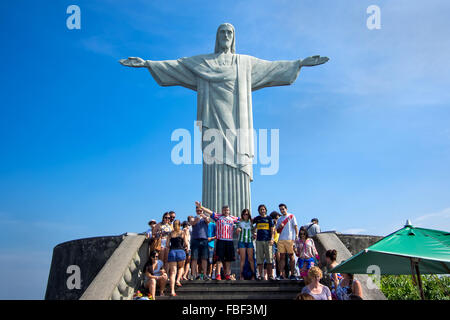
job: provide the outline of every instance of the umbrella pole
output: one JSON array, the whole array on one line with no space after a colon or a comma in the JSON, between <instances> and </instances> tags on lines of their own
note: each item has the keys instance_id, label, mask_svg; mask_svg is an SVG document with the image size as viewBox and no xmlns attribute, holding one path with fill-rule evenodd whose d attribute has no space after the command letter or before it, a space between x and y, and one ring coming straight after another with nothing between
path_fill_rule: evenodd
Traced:
<instances>
[{"instance_id":1,"label":"umbrella pole","mask_svg":"<svg viewBox=\"0 0 450 320\"><path fill-rule=\"evenodd\" d=\"M410 259L411 267L411 274L413 283L416 287L418 284L418 283L416 279L415 273L414 263L412 259Z\"/></svg>"},{"instance_id":2,"label":"umbrella pole","mask_svg":"<svg viewBox=\"0 0 450 320\"><path fill-rule=\"evenodd\" d=\"M425 300L425 298L423 290L422 281L420 272L419 267L419 263L417 262L416 261L415 266L417 277L418 286L420 294L422 300Z\"/></svg>"}]
</instances>

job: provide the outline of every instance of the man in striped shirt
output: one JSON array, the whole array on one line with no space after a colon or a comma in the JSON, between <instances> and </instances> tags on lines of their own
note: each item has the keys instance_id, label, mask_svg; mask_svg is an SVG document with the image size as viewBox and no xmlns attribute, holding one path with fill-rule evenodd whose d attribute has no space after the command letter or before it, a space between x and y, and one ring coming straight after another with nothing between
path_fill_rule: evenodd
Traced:
<instances>
[{"instance_id":1,"label":"man in striped shirt","mask_svg":"<svg viewBox=\"0 0 450 320\"><path fill-rule=\"evenodd\" d=\"M216 280L221 280L220 272L223 264L225 273L225 279L230 281L231 269L231 262L235 260L235 250L233 242L234 225L240 220L238 217L230 215L230 208L226 205L222 207L222 214L215 213L209 209L202 206L200 202L196 201L196 207L200 208L216 222L216 235L217 239L216 246L216 254L220 263L217 264L217 273Z\"/></svg>"}]
</instances>

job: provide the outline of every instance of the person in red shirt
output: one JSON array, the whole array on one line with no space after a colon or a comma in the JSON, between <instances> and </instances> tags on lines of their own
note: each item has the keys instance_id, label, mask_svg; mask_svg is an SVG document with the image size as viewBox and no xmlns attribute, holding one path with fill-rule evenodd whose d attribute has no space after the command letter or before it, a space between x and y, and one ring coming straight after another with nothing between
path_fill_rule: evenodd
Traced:
<instances>
[{"instance_id":1,"label":"person in red shirt","mask_svg":"<svg viewBox=\"0 0 450 320\"><path fill-rule=\"evenodd\" d=\"M220 272L223 264L224 265L225 277L226 280L231 280L231 262L235 260L235 250L233 240L234 225L241 219L235 216L230 215L230 209L226 205L222 207L222 214L216 213L209 209L202 206L200 202L196 201L195 203L197 208L201 208L203 212L209 215L216 223L216 235L217 239L216 246L216 252L218 259L221 263L217 263L217 273L216 280L221 280Z\"/></svg>"}]
</instances>

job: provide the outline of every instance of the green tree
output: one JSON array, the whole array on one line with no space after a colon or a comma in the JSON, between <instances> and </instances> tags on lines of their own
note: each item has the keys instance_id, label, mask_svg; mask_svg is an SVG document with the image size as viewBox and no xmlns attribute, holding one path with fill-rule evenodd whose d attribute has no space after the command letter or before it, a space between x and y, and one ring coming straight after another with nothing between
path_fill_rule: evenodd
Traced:
<instances>
[{"instance_id":1,"label":"green tree","mask_svg":"<svg viewBox=\"0 0 450 320\"><path fill-rule=\"evenodd\" d=\"M414 284L410 275L383 275L381 278L381 290L386 297L390 300L420 300L420 297L417 286ZM450 276L422 275L422 280L425 299L430 300L450 300Z\"/></svg>"}]
</instances>

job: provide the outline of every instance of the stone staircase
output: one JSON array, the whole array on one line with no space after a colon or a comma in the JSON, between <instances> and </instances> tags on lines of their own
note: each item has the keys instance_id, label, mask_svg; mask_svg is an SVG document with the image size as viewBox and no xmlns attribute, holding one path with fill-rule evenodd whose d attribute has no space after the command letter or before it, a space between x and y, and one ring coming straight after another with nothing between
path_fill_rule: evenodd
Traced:
<instances>
[{"instance_id":1,"label":"stone staircase","mask_svg":"<svg viewBox=\"0 0 450 320\"><path fill-rule=\"evenodd\" d=\"M71 241L56 246L53 255L46 295L47 300L131 300L135 292L142 289L144 275L142 271L145 263L148 259L148 242L142 234L129 233L118 236L90 238ZM157 296L156 300L268 300L289 300L294 299L304 286L303 281L281 280L283 281L217 280L182 281L183 286L176 289L177 297L165 296L161 297ZM339 260L351 258L352 254L346 246L339 238L340 234L333 232L324 232L315 236L314 240L320 255L324 260L324 252L329 249L336 249L339 253ZM373 286L368 288L368 275L355 275L361 283L363 288L363 299L368 300L382 300L386 299L379 289ZM355 252L365 248L366 242L359 246L361 235L356 240L355 236L347 235L354 243L346 241ZM72 279L76 279L76 274L71 275L67 270L74 266L78 267L80 284L74 288L70 286ZM239 270L237 261L232 266L232 273L238 274ZM166 294L171 291L167 285Z\"/></svg>"},{"instance_id":2,"label":"stone staircase","mask_svg":"<svg viewBox=\"0 0 450 320\"><path fill-rule=\"evenodd\" d=\"M279 299L290 300L294 299L304 286L303 280L296 281L290 280L274 280L270 281L266 280L259 281L255 280L220 280L222 281L214 280L205 281L201 280L194 281L181 281L182 287L176 288L177 297L167 296L170 289L166 286L166 296L157 296L155 300L248 300L269 300Z\"/></svg>"}]
</instances>

